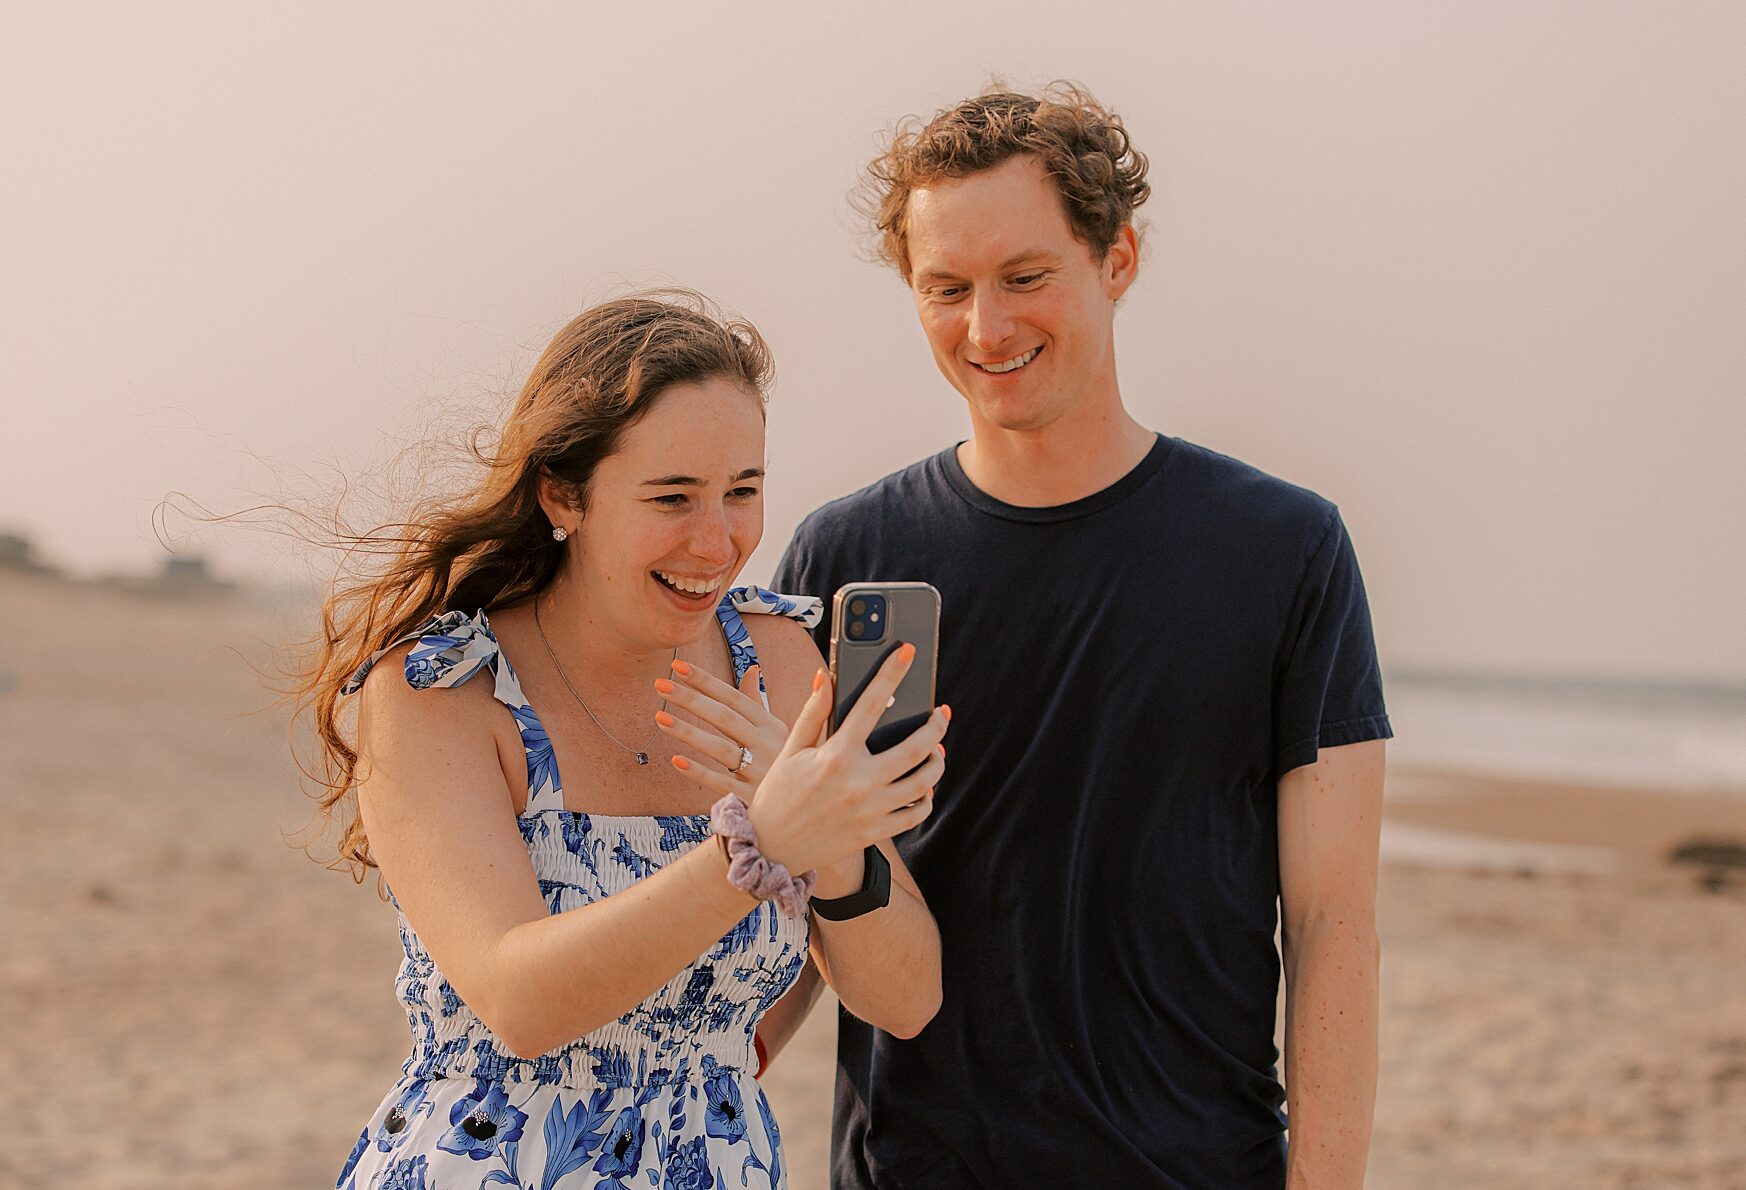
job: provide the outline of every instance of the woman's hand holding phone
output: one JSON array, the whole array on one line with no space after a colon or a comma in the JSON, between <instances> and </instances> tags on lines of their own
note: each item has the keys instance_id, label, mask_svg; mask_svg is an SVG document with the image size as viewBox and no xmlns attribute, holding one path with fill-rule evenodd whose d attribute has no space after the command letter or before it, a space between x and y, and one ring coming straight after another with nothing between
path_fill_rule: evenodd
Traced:
<instances>
[{"instance_id":1,"label":"woman's hand holding phone","mask_svg":"<svg viewBox=\"0 0 1746 1190\"><path fill-rule=\"evenodd\" d=\"M784 863L792 871L820 870L851 860L859 872L863 849L912 829L931 814L934 787L945 768L942 741L950 718L948 709L939 707L902 742L878 754L868 753L867 739L915 658L915 648L905 645L888 658L835 732L827 735L832 703L832 682L825 670L815 676L815 688L786 743L748 811L765 854Z\"/></svg>"},{"instance_id":2,"label":"woman's hand holding phone","mask_svg":"<svg viewBox=\"0 0 1746 1190\"><path fill-rule=\"evenodd\" d=\"M933 789L944 769L943 737L950 717L947 708L937 706L927 720L903 741L877 755L867 752L866 740L914 659L914 649L906 645L888 658L835 733L829 731L833 683L824 669L815 678L814 691L750 802L749 815L764 855L796 872L818 869L820 873L851 860L858 876L863 849L902 833L925 820L931 811ZM684 771L707 788L716 789L721 776L692 766Z\"/></svg>"}]
</instances>

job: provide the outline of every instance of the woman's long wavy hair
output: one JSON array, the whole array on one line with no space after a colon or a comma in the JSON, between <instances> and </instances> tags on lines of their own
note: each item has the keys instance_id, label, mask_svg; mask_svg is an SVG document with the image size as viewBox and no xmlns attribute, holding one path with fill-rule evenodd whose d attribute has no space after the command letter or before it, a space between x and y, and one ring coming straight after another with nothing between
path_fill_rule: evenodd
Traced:
<instances>
[{"instance_id":1,"label":"woman's long wavy hair","mask_svg":"<svg viewBox=\"0 0 1746 1190\"><path fill-rule=\"evenodd\" d=\"M550 476L569 486L574 504L585 511L588 485L599 463L614 452L624 432L644 415L663 389L722 377L764 400L774 370L768 348L752 324L722 316L706 298L689 290L667 289L637 293L589 308L561 329L542 352L495 441L473 442L470 451L483 474L458 496L425 498L403 522L340 538L348 553L321 609L321 633L292 677L297 716L312 719L316 756L304 766L325 819L339 828L337 859L360 881L374 864L352 791L358 763L355 715L342 699L342 686L372 654L443 611L487 609L516 602L538 592L555 577L564 553L538 500L540 477Z\"/></svg>"}]
</instances>

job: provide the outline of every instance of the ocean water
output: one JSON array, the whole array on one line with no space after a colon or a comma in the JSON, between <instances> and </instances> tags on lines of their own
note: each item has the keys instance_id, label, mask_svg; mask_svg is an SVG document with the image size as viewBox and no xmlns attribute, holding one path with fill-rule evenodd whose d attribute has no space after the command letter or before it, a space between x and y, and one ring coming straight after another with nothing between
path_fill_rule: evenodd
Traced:
<instances>
[{"instance_id":1,"label":"ocean water","mask_svg":"<svg viewBox=\"0 0 1746 1190\"><path fill-rule=\"evenodd\" d=\"M1385 692L1396 737L1390 744L1390 760L1405 764L1452 768L1492 775L1530 777L1655 790L1698 792L1746 797L1746 685L1684 685L1414 672L1387 675Z\"/></svg>"}]
</instances>

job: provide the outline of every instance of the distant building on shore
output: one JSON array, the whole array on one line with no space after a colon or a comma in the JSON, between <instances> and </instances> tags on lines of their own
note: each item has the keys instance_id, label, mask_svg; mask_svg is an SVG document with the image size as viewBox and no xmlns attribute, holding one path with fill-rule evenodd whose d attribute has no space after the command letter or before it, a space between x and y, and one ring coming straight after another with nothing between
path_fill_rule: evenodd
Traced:
<instances>
[{"instance_id":1,"label":"distant building on shore","mask_svg":"<svg viewBox=\"0 0 1746 1190\"><path fill-rule=\"evenodd\" d=\"M217 575L204 555L193 553L166 555L156 573L112 573L88 579L68 576L59 569L40 560L32 540L23 533L0 531L0 574L29 575L79 586L87 585L138 595L178 597L201 597L230 595L239 589L238 582Z\"/></svg>"},{"instance_id":2,"label":"distant building on shore","mask_svg":"<svg viewBox=\"0 0 1746 1190\"><path fill-rule=\"evenodd\" d=\"M96 586L133 595L175 598L199 598L231 595L239 589L235 581L215 575L205 557L196 553L166 556L155 573L145 574L111 573L88 581Z\"/></svg>"},{"instance_id":3,"label":"distant building on shore","mask_svg":"<svg viewBox=\"0 0 1746 1190\"><path fill-rule=\"evenodd\" d=\"M0 570L38 574L53 573L53 568L36 559L33 545L29 538L21 534L0 532Z\"/></svg>"},{"instance_id":4,"label":"distant building on shore","mask_svg":"<svg viewBox=\"0 0 1746 1190\"><path fill-rule=\"evenodd\" d=\"M173 555L164 559L162 570L148 585L151 590L165 594L213 594L232 591L236 585L233 581L215 577L206 559L199 555Z\"/></svg>"}]
</instances>

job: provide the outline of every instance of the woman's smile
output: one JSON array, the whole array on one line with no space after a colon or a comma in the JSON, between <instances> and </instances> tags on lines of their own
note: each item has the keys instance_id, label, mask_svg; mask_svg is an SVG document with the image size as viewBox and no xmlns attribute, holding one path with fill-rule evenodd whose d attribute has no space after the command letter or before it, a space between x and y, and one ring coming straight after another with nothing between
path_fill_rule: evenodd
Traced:
<instances>
[{"instance_id":1,"label":"woman's smile","mask_svg":"<svg viewBox=\"0 0 1746 1190\"><path fill-rule=\"evenodd\" d=\"M715 606L730 571L722 571L706 577L691 577L678 572L657 569L650 571L650 575L668 596L689 610Z\"/></svg>"}]
</instances>

